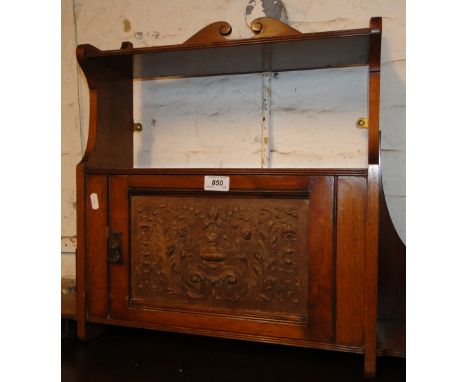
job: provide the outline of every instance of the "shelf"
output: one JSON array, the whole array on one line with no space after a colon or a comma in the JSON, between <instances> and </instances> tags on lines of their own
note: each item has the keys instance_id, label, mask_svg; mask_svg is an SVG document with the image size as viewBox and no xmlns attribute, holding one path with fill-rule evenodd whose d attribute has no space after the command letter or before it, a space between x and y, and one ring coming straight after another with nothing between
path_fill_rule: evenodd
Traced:
<instances>
[{"instance_id":1,"label":"shelf","mask_svg":"<svg viewBox=\"0 0 468 382\"><path fill-rule=\"evenodd\" d=\"M270 71L274 72L339 67L361 66L369 64L369 50L372 28L362 28L327 32L307 33L290 36L269 37L219 41L203 43L192 43L144 48L129 48L117 50L102 51L90 45L82 45L85 58L135 79L144 79L168 77L189 77L231 74L243 74Z\"/></svg>"},{"instance_id":2,"label":"shelf","mask_svg":"<svg viewBox=\"0 0 468 382\"><path fill-rule=\"evenodd\" d=\"M145 168L86 168L86 174L99 175L99 174L106 175L288 175L286 176L297 175L307 176L320 175L367 176L368 172L368 168L233 168Z\"/></svg>"}]
</instances>

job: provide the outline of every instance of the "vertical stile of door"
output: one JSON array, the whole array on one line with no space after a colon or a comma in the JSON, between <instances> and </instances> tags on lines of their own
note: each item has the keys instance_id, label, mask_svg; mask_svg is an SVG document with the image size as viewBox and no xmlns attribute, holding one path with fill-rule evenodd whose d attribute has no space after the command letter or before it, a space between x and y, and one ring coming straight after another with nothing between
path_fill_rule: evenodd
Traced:
<instances>
[{"instance_id":1,"label":"vertical stile of door","mask_svg":"<svg viewBox=\"0 0 468 382\"><path fill-rule=\"evenodd\" d=\"M355 176L339 176L338 181L336 237L336 344L361 347L363 343L364 329L364 301L365 297L364 282L364 262L366 251L366 216L367 186L365 177Z\"/></svg>"},{"instance_id":2,"label":"vertical stile of door","mask_svg":"<svg viewBox=\"0 0 468 382\"><path fill-rule=\"evenodd\" d=\"M122 319L125 319L126 313L129 303L129 277L128 273L130 269L129 242L129 211L128 188L128 176L123 175L121 176L109 176L109 233L114 232L121 232L121 240L122 262L113 264L108 262L109 272L109 316L112 318L117 316Z\"/></svg>"},{"instance_id":3,"label":"vertical stile of door","mask_svg":"<svg viewBox=\"0 0 468 382\"><path fill-rule=\"evenodd\" d=\"M107 197L107 176L103 175L88 175L86 179L86 243L93 243L86 248L86 272L87 276L86 281L86 299L87 313L90 318L105 318L107 315L108 291L107 254ZM93 207L91 200L91 194L95 194L97 202Z\"/></svg>"},{"instance_id":4,"label":"vertical stile of door","mask_svg":"<svg viewBox=\"0 0 468 382\"><path fill-rule=\"evenodd\" d=\"M309 332L311 338L323 341L332 341L334 334L334 319L333 315L334 309L334 238L334 204L335 200L334 193L334 176L311 176L309 186L309 207L310 211L309 218L309 270L308 274L309 286L308 302Z\"/></svg>"}]
</instances>

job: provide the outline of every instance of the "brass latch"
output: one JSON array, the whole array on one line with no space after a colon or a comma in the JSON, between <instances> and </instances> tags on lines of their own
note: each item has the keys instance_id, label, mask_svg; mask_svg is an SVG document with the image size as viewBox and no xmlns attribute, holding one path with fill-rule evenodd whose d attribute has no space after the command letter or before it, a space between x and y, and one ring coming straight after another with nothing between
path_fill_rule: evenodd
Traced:
<instances>
[{"instance_id":1,"label":"brass latch","mask_svg":"<svg viewBox=\"0 0 468 382\"><path fill-rule=\"evenodd\" d=\"M356 127L362 129L368 129L369 125L368 124L368 118L364 117L362 117L358 119L356 123Z\"/></svg>"},{"instance_id":2,"label":"brass latch","mask_svg":"<svg viewBox=\"0 0 468 382\"><path fill-rule=\"evenodd\" d=\"M118 263L122 262L122 233L117 231L114 231L110 233L109 241L108 262L113 263Z\"/></svg>"}]
</instances>

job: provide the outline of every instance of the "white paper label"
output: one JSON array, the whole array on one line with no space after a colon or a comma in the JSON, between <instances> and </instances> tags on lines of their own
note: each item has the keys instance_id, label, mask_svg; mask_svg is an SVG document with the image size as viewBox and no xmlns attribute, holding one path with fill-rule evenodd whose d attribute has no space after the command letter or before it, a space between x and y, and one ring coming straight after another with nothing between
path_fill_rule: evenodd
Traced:
<instances>
[{"instance_id":1,"label":"white paper label","mask_svg":"<svg viewBox=\"0 0 468 382\"><path fill-rule=\"evenodd\" d=\"M213 191L229 191L229 177L227 176L205 176L204 181L204 190Z\"/></svg>"},{"instance_id":2,"label":"white paper label","mask_svg":"<svg viewBox=\"0 0 468 382\"><path fill-rule=\"evenodd\" d=\"M91 195L90 193L91 206L93 210L95 210L99 209L98 195L96 193L92 193Z\"/></svg>"}]
</instances>

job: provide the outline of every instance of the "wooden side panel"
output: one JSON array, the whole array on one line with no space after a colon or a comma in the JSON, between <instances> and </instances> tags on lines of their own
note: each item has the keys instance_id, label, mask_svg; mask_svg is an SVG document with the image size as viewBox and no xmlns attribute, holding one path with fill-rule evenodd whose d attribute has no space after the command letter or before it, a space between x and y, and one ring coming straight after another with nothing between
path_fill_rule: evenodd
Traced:
<instances>
[{"instance_id":1,"label":"wooden side panel","mask_svg":"<svg viewBox=\"0 0 468 382\"><path fill-rule=\"evenodd\" d=\"M359 346L363 344L364 302L364 263L366 251L366 218L367 186L365 178L357 177L339 177L338 182L337 219L337 243L336 266L336 340L337 344Z\"/></svg>"},{"instance_id":2,"label":"wooden side panel","mask_svg":"<svg viewBox=\"0 0 468 382\"><path fill-rule=\"evenodd\" d=\"M379 182L380 136L379 123L380 101L380 77L381 55L382 17L374 17L370 20L369 59L369 129L368 133L369 141L368 149L369 161L367 211L367 239L365 265L365 288L366 292L365 305L365 376L374 378L376 371L376 336L377 328L376 324L377 308L377 274L379 227Z\"/></svg>"},{"instance_id":3,"label":"wooden side panel","mask_svg":"<svg viewBox=\"0 0 468 382\"><path fill-rule=\"evenodd\" d=\"M97 88L97 126L95 146L88 163L89 167L117 167L129 168L133 167L133 83L131 79L123 77L116 77L106 81L100 81Z\"/></svg>"},{"instance_id":4,"label":"wooden side panel","mask_svg":"<svg viewBox=\"0 0 468 382\"><path fill-rule=\"evenodd\" d=\"M79 45L77 49L77 58L86 77L90 91L90 112L88 141L83 160L87 168L133 168L133 81L128 75L132 72L132 61L130 57L124 58L122 64L126 75L114 71L86 58L90 51L99 53L99 50L89 45Z\"/></svg>"},{"instance_id":5,"label":"wooden side panel","mask_svg":"<svg viewBox=\"0 0 468 382\"><path fill-rule=\"evenodd\" d=\"M380 99L380 71L375 72L369 72L369 94L368 98L369 106L368 108L369 112L368 146L368 161L369 165L379 163L379 157L380 153L379 149L380 137L379 123Z\"/></svg>"},{"instance_id":6,"label":"wooden side panel","mask_svg":"<svg viewBox=\"0 0 468 382\"><path fill-rule=\"evenodd\" d=\"M334 226L334 177L329 176L310 177L310 202L309 245L309 323L312 337L326 341L332 341L334 334L334 304L333 300L334 290L334 237L335 233Z\"/></svg>"},{"instance_id":7,"label":"wooden side panel","mask_svg":"<svg viewBox=\"0 0 468 382\"><path fill-rule=\"evenodd\" d=\"M87 184L86 201L86 242L88 243L86 249L86 294L87 312L88 316L97 317L105 317L107 313L108 287L107 260L107 235L106 231L107 223L107 176L88 176L86 179ZM92 205L90 195L94 194L95 199L94 206Z\"/></svg>"},{"instance_id":8,"label":"wooden side panel","mask_svg":"<svg viewBox=\"0 0 468 382\"><path fill-rule=\"evenodd\" d=\"M380 142L379 117L380 109L380 77L381 55L382 21L381 17L373 17L370 21L370 27L371 31L369 41L369 71L368 90L368 115L369 119L368 140L368 161L369 165L379 164L379 158L380 152L379 148Z\"/></svg>"}]
</instances>

